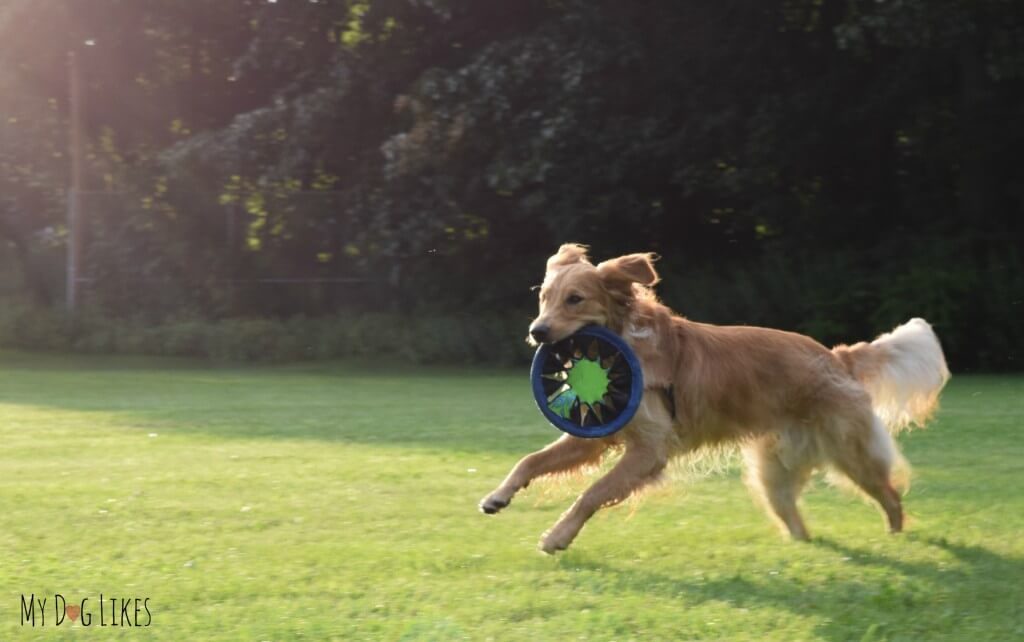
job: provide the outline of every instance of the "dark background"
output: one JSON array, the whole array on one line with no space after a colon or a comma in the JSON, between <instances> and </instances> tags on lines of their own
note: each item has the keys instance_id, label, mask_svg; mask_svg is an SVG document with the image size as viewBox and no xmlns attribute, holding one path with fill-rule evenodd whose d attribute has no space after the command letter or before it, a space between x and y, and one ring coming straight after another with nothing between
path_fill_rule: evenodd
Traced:
<instances>
[{"instance_id":1,"label":"dark background","mask_svg":"<svg viewBox=\"0 0 1024 642\"><path fill-rule=\"evenodd\" d=\"M590 2L517 0L217 0L7 0L0 12L0 343L12 347L257 359L385 356L418 361L505 363L524 358L523 341L544 259L563 241L588 243L596 259L647 249L661 253L662 298L677 311L701 321L766 325L808 333L827 343L867 339L915 315L933 322L955 370L1022 368L1019 346L1024 342L1024 162L1024 8L1012 0ZM68 173L68 54L77 54L84 91L85 159L83 305L75 316L63 311Z\"/></svg>"}]
</instances>

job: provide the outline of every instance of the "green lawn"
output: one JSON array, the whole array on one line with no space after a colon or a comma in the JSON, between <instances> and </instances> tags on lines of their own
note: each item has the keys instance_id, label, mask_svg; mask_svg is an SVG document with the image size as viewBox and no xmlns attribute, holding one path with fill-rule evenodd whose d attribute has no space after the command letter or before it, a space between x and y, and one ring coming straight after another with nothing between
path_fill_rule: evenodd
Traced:
<instances>
[{"instance_id":1,"label":"green lawn","mask_svg":"<svg viewBox=\"0 0 1024 642\"><path fill-rule=\"evenodd\" d=\"M1008 640L1024 638L1024 378L959 376L949 385L938 422L901 439L915 470L906 535L889 537L875 508L819 482L805 497L805 514L815 539L810 545L784 541L748 497L736 471L669 485L594 518L567 553L551 558L536 552L536 540L570 502L580 483L534 485L500 516L482 516L475 507L520 456L557 436L534 408L524 373L313 366L255 369L208 368L190 363L0 355L0 640L51 638L69 625L53 630L53 593L73 603L87 597L94 625L76 633L100 640L119 633L173 640L225 639L546 640ZM149 597L152 626L132 632L98 627L98 594L110 598ZM21 594L48 595L46 629L20 627Z\"/></svg>"}]
</instances>

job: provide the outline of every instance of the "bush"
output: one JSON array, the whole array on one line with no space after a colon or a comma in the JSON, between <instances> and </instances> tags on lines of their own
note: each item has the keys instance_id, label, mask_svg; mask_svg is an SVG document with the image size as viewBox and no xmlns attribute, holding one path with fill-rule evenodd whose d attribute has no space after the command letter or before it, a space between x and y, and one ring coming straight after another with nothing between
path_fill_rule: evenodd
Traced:
<instances>
[{"instance_id":1,"label":"bush","mask_svg":"<svg viewBox=\"0 0 1024 642\"><path fill-rule=\"evenodd\" d=\"M151 324L137 320L109 319L94 315L83 315L74 320L59 312L22 306L5 306L0 313L0 347L36 351L156 355L206 359L224 362L282 362L352 358L376 358L413 363L509 365L528 362L530 352L523 341L525 322L511 323L504 317L435 316L422 317L393 314L349 314L316 318L296 317L284 320L260 319L235 319L209 320L190 318Z\"/></svg>"},{"instance_id":2,"label":"bush","mask_svg":"<svg viewBox=\"0 0 1024 642\"><path fill-rule=\"evenodd\" d=\"M917 315L934 324L953 370L1020 370L1024 365L1024 325L1019 320L1024 310L1024 253L1005 252L973 256L958 243L933 241L905 250L902 245L882 249L884 271L870 268L870 259L853 250L825 255L798 256L779 249L744 263L715 269L698 267L677 274L663 268L665 280L658 290L666 303L695 320L714 323L762 325L809 334L826 345L867 340ZM281 319L211 319L184 317L154 324L140 319L114 319L87 313L73 320L58 312L17 305L0 305L0 346L21 349L96 353L165 355L233 362L276 362L348 358L381 359L412 363L505 365L527 363L530 351L523 341L531 312L509 309L481 314L451 314L446 307L411 314L342 312L331 316Z\"/></svg>"}]
</instances>

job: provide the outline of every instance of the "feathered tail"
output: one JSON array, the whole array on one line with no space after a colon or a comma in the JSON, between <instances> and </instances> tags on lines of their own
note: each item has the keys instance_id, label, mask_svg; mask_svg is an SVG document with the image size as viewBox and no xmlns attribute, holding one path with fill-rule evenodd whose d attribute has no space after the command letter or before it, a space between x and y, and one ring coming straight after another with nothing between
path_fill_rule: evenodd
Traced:
<instances>
[{"instance_id":1,"label":"feathered tail","mask_svg":"<svg viewBox=\"0 0 1024 642\"><path fill-rule=\"evenodd\" d=\"M832 350L842 361L852 376L862 383L870 394L875 411L891 432L897 432L912 425L923 425L937 409L939 393L951 376L938 339L930 325L922 318L915 318L889 332L880 336L870 343L863 342L850 346L837 346Z\"/></svg>"}]
</instances>

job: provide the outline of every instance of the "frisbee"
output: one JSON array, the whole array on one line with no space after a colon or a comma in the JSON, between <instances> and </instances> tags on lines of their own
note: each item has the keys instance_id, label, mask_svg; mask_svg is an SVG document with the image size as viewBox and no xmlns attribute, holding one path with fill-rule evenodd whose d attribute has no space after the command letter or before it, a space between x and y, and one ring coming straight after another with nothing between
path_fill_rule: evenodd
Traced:
<instances>
[{"instance_id":1,"label":"frisbee","mask_svg":"<svg viewBox=\"0 0 1024 642\"><path fill-rule=\"evenodd\" d=\"M551 424L563 432L582 438L598 438L610 435L621 429L632 419L640 405L643 389L643 377L638 359L628 344L619 336L606 328L598 326L585 326L569 337L551 344L542 344L535 354L531 370L532 388L538 407Z\"/></svg>"}]
</instances>

